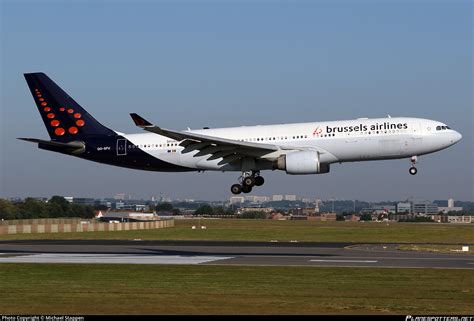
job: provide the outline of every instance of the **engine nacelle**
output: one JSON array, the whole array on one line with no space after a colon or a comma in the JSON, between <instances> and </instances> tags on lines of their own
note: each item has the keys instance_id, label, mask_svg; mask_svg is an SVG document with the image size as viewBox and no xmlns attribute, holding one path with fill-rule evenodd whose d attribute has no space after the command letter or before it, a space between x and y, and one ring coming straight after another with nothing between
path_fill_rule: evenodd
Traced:
<instances>
[{"instance_id":1,"label":"engine nacelle","mask_svg":"<svg viewBox=\"0 0 474 321\"><path fill-rule=\"evenodd\" d=\"M311 151L299 151L280 156L277 160L276 164L276 168L281 170L285 170L287 174L291 174L295 175L302 174L315 174L328 173L330 170L330 164L326 163L320 163L319 153Z\"/></svg>"}]
</instances>

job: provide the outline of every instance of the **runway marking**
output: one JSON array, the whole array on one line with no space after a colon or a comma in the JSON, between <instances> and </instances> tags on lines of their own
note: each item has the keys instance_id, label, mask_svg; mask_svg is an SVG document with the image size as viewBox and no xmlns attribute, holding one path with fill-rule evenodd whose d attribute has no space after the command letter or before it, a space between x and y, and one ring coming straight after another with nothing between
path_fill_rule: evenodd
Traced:
<instances>
[{"instance_id":1,"label":"runway marking","mask_svg":"<svg viewBox=\"0 0 474 321\"><path fill-rule=\"evenodd\" d=\"M36 254L7 257L0 257L0 263L97 263L120 264L199 264L232 258L233 257L211 256L192 256L170 255L149 255L111 254L73 254L51 253L42 253L40 254Z\"/></svg>"},{"instance_id":2,"label":"runway marking","mask_svg":"<svg viewBox=\"0 0 474 321\"><path fill-rule=\"evenodd\" d=\"M313 259L309 261L312 262L326 262L343 263L376 263L379 261L375 260L321 260Z\"/></svg>"}]
</instances>

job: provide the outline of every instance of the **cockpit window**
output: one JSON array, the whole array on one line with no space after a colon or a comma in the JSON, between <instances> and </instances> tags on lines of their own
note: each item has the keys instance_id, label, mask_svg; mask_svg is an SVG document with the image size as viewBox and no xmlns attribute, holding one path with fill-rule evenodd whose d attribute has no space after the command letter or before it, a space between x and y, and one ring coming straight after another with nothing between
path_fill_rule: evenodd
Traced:
<instances>
[{"instance_id":1,"label":"cockpit window","mask_svg":"<svg viewBox=\"0 0 474 321\"><path fill-rule=\"evenodd\" d=\"M441 126L437 126L436 129L438 131L442 129Z\"/></svg>"},{"instance_id":2,"label":"cockpit window","mask_svg":"<svg viewBox=\"0 0 474 321\"><path fill-rule=\"evenodd\" d=\"M445 127L450 130L451 128L448 126Z\"/></svg>"}]
</instances>

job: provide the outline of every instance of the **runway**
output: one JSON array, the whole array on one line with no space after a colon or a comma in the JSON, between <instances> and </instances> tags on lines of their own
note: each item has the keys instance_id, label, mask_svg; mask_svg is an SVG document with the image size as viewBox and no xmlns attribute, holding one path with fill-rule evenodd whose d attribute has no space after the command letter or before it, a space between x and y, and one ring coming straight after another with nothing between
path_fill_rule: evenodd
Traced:
<instances>
[{"instance_id":1,"label":"runway","mask_svg":"<svg viewBox=\"0 0 474 321\"><path fill-rule=\"evenodd\" d=\"M0 263L73 263L112 264L187 264L255 266L304 266L351 267L420 268L474 269L474 255L457 253L453 254L425 253L397 250L397 244L364 244L342 243L244 242L166 241L108 241L66 240L64 241L0 241Z\"/></svg>"}]
</instances>

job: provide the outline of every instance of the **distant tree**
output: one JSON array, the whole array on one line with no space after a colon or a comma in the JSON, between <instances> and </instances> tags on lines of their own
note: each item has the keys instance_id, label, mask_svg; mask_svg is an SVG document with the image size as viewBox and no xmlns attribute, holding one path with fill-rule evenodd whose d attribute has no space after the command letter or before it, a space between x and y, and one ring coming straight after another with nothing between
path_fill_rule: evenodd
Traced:
<instances>
[{"instance_id":1,"label":"distant tree","mask_svg":"<svg viewBox=\"0 0 474 321\"><path fill-rule=\"evenodd\" d=\"M0 220L3 219L16 219L18 214L18 210L17 207L7 200L3 199L0 199Z\"/></svg>"},{"instance_id":2,"label":"distant tree","mask_svg":"<svg viewBox=\"0 0 474 321\"><path fill-rule=\"evenodd\" d=\"M244 212L240 217L244 219L266 219L266 215L264 212L260 211L251 211L247 212Z\"/></svg>"},{"instance_id":3,"label":"distant tree","mask_svg":"<svg viewBox=\"0 0 474 321\"><path fill-rule=\"evenodd\" d=\"M48 202L47 206L46 204L47 214L48 214L47 217L51 218L55 218L62 217L66 216L67 212L64 211L62 207L58 203L54 202Z\"/></svg>"},{"instance_id":4,"label":"distant tree","mask_svg":"<svg viewBox=\"0 0 474 321\"><path fill-rule=\"evenodd\" d=\"M198 207L194 213L194 215L212 215L214 214L214 210L213 207L207 204L203 204L205 205L201 205L199 208Z\"/></svg>"},{"instance_id":5,"label":"distant tree","mask_svg":"<svg viewBox=\"0 0 474 321\"><path fill-rule=\"evenodd\" d=\"M53 196L48 202L48 204L55 204L59 205L64 213L68 212L70 208L71 205L64 197L60 196Z\"/></svg>"},{"instance_id":6,"label":"distant tree","mask_svg":"<svg viewBox=\"0 0 474 321\"><path fill-rule=\"evenodd\" d=\"M181 213L181 212L178 208L174 208L172 209L173 215L180 215Z\"/></svg>"},{"instance_id":7,"label":"distant tree","mask_svg":"<svg viewBox=\"0 0 474 321\"><path fill-rule=\"evenodd\" d=\"M362 214L360 218L361 221L370 221L372 220L372 216L369 214Z\"/></svg>"},{"instance_id":8,"label":"distant tree","mask_svg":"<svg viewBox=\"0 0 474 321\"><path fill-rule=\"evenodd\" d=\"M173 205L170 203L161 203L159 204L158 204L154 207L155 211L162 211L171 212L173 209Z\"/></svg>"},{"instance_id":9,"label":"distant tree","mask_svg":"<svg viewBox=\"0 0 474 321\"><path fill-rule=\"evenodd\" d=\"M26 198L24 202L19 204L19 213L18 218L20 219L43 218L48 217L48 215L46 203L37 200L32 198Z\"/></svg>"},{"instance_id":10,"label":"distant tree","mask_svg":"<svg viewBox=\"0 0 474 321\"><path fill-rule=\"evenodd\" d=\"M336 221L345 221L345 216L341 214L337 214L336 217Z\"/></svg>"},{"instance_id":11,"label":"distant tree","mask_svg":"<svg viewBox=\"0 0 474 321\"><path fill-rule=\"evenodd\" d=\"M94 212L94 208L91 206L87 205L75 204L71 204L71 208L69 212L68 212L66 216L70 217L93 218L95 213Z\"/></svg>"}]
</instances>

